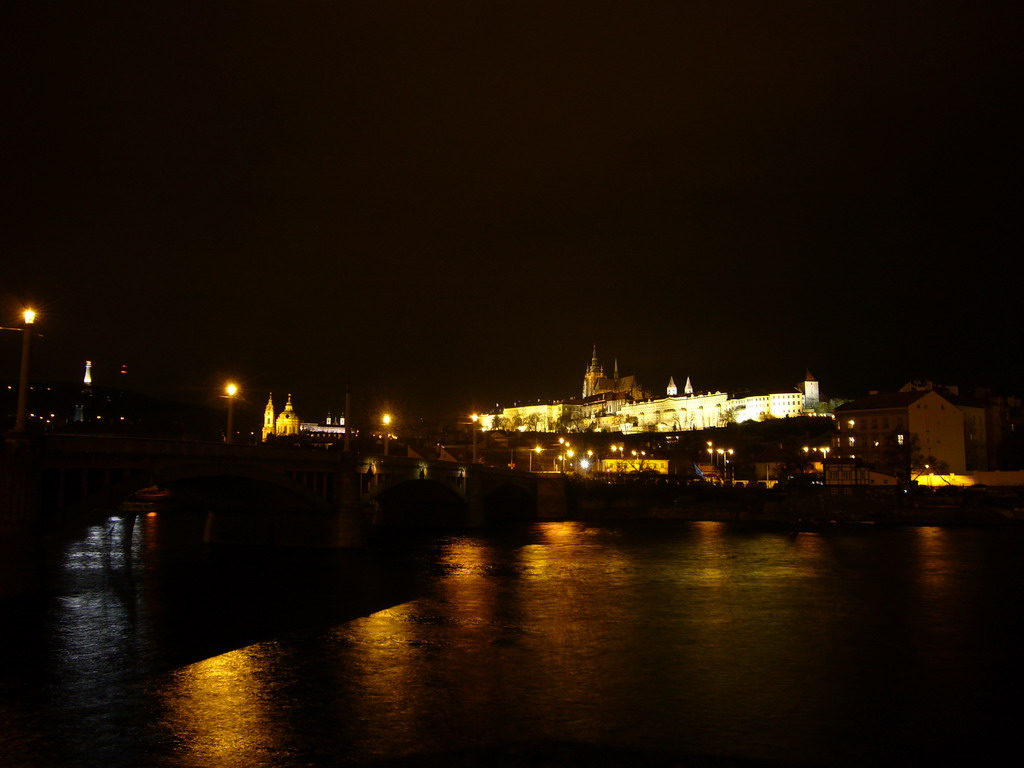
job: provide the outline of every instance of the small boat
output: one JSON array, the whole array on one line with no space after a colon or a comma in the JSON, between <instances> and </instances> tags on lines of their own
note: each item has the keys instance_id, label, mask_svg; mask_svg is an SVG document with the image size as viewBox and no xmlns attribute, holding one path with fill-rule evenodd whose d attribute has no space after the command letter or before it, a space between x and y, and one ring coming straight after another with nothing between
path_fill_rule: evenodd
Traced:
<instances>
[{"instance_id":1,"label":"small boat","mask_svg":"<svg viewBox=\"0 0 1024 768\"><path fill-rule=\"evenodd\" d=\"M130 498L132 501L143 502L152 502L165 501L171 498L173 494L171 490L153 485L134 492Z\"/></svg>"}]
</instances>

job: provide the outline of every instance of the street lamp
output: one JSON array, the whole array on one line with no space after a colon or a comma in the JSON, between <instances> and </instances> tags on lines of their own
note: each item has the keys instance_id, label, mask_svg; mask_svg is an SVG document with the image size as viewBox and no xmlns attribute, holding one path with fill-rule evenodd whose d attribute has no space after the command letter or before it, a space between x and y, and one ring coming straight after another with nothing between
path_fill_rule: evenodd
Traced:
<instances>
[{"instance_id":1,"label":"street lamp","mask_svg":"<svg viewBox=\"0 0 1024 768\"><path fill-rule=\"evenodd\" d=\"M27 423L27 406L28 374L30 350L30 342L32 334L32 326L36 317L36 312L30 308L26 308L23 313L23 325L22 332L23 336L22 351L20 366L18 399L17 406L15 433L22 433L26 431Z\"/></svg>"},{"instance_id":2,"label":"street lamp","mask_svg":"<svg viewBox=\"0 0 1024 768\"><path fill-rule=\"evenodd\" d=\"M237 385L233 383L228 383L225 389L226 396L228 401L227 418L227 429L225 439L225 443L230 444L233 442L233 423L234 419L233 414L235 397L238 391Z\"/></svg>"},{"instance_id":3,"label":"street lamp","mask_svg":"<svg viewBox=\"0 0 1024 768\"><path fill-rule=\"evenodd\" d=\"M476 465L477 459L477 449L476 426L479 419L479 415L475 413L470 415L472 435L472 463Z\"/></svg>"},{"instance_id":4,"label":"street lamp","mask_svg":"<svg viewBox=\"0 0 1024 768\"><path fill-rule=\"evenodd\" d=\"M539 457L542 451L541 446L536 446L530 453L530 460L529 469L531 473L533 471L532 466L534 453L536 453Z\"/></svg>"},{"instance_id":5,"label":"street lamp","mask_svg":"<svg viewBox=\"0 0 1024 768\"><path fill-rule=\"evenodd\" d=\"M383 453L386 458L388 455L388 442L390 425L392 418L390 414L385 413L382 418L383 430Z\"/></svg>"},{"instance_id":6,"label":"street lamp","mask_svg":"<svg viewBox=\"0 0 1024 768\"><path fill-rule=\"evenodd\" d=\"M615 444L612 444L608 447L612 454L612 458L614 470L617 474L621 472L622 462L622 453L624 446ZM620 454L616 459L616 453Z\"/></svg>"}]
</instances>

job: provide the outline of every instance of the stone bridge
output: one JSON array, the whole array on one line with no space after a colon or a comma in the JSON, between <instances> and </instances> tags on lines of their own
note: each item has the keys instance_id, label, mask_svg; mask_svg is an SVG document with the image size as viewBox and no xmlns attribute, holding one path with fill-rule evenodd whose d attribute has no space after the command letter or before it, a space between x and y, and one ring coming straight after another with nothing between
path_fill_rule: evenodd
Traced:
<instances>
[{"instance_id":1,"label":"stone bridge","mask_svg":"<svg viewBox=\"0 0 1024 768\"><path fill-rule=\"evenodd\" d=\"M109 436L48 434L28 440L7 441L0 468L0 522L7 528L52 530L91 510L113 510L129 502L139 490L154 486L172 491L174 505L207 510L206 541L305 546L343 547L359 545L373 526L421 527L426 526L474 527L510 519L560 519L566 512L565 480L563 475L522 472L465 463L254 445L237 445Z\"/></svg>"}]
</instances>

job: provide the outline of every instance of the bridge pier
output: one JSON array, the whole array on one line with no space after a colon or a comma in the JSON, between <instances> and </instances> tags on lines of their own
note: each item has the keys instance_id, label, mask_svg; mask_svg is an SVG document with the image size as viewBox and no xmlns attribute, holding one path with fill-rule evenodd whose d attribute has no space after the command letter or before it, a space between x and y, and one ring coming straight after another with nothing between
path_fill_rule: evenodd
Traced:
<instances>
[{"instance_id":1,"label":"bridge pier","mask_svg":"<svg viewBox=\"0 0 1024 768\"><path fill-rule=\"evenodd\" d=\"M39 460L41 445L37 437L26 435L7 435L0 458L0 598L13 597L31 593L39 587L32 578L38 572L43 556L40 520L38 514L41 493Z\"/></svg>"},{"instance_id":2,"label":"bridge pier","mask_svg":"<svg viewBox=\"0 0 1024 768\"><path fill-rule=\"evenodd\" d=\"M478 472L468 471L466 475L466 483L465 490L468 515L467 523L468 527L475 528L483 527L486 523L486 513L484 508L483 499L484 492L482 475Z\"/></svg>"},{"instance_id":3,"label":"bridge pier","mask_svg":"<svg viewBox=\"0 0 1024 768\"><path fill-rule=\"evenodd\" d=\"M42 445L38 439L30 436L9 436L5 440L3 453L0 457L0 531L15 530L33 531L38 528L37 513L40 502L40 471L39 462Z\"/></svg>"},{"instance_id":4,"label":"bridge pier","mask_svg":"<svg viewBox=\"0 0 1024 768\"><path fill-rule=\"evenodd\" d=\"M537 519L541 521L548 520L565 520L568 511L567 490L567 477L563 474L539 474L536 481L536 503Z\"/></svg>"}]
</instances>

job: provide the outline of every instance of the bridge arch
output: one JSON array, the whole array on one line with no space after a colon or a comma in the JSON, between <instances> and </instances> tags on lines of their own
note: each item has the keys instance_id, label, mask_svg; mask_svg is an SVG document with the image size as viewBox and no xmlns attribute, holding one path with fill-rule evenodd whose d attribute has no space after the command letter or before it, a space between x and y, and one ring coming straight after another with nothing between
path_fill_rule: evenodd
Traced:
<instances>
[{"instance_id":1,"label":"bridge arch","mask_svg":"<svg viewBox=\"0 0 1024 768\"><path fill-rule=\"evenodd\" d=\"M167 466L154 473L152 485L172 489L179 501L192 505L198 505L224 510L282 512L316 512L331 513L333 509L329 493L321 494L285 474L272 472L254 466L236 465L229 468L212 469L198 465Z\"/></svg>"},{"instance_id":2,"label":"bridge arch","mask_svg":"<svg viewBox=\"0 0 1024 768\"><path fill-rule=\"evenodd\" d=\"M374 517L374 524L383 526L422 527L462 527L470 524L470 511L468 501L448 484L429 479L414 479L396 483L374 496L377 507Z\"/></svg>"},{"instance_id":3,"label":"bridge arch","mask_svg":"<svg viewBox=\"0 0 1024 768\"><path fill-rule=\"evenodd\" d=\"M224 468L213 468L199 464L170 465L154 469L126 473L105 483L99 478L86 484L69 477L52 478L54 484L77 486L78 493L64 494L65 502L75 508L88 509L116 508L124 502L133 500L136 492L154 486L170 490L175 504L206 509L252 509L283 512L296 511L330 513L332 509L329 494L320 493L282 473L269 472L263 468L241 465Z\"/></svg>"}]
</instances>

